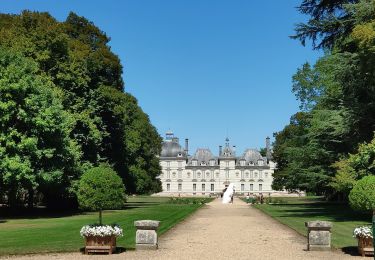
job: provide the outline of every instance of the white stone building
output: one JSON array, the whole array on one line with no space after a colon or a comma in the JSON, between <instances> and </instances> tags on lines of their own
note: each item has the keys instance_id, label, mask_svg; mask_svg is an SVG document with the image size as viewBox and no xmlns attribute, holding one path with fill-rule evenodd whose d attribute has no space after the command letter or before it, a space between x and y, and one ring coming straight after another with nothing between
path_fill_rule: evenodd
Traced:
<instances>
[{"instance_id":1,"label":"white stone building","mask_svg":"<svg viewBox=\"0 0 375 260\"><path fill-rule=\"evenodd\" d=\"M188 139L185 139L185 147L182 148L177 137L174 137L173 132L167 132L166 137L162 145L162 151L160 155L160 161L162 173L159 177L162 183L162 187L163 191L160 195L183 196L200 195L215 195L221 193L226 186L230 183L234 183L237 195L258 194L262 194L266 196L279 192L272 190L271 186L273 178L272 176L275 168L275 163L271 161L270 138L266 139L267 156L263 157L257 149L246 149L242 155L236 156L235 146L230 146L228 137L224 147L219 146L219 156L214 156L210 150L206 148L197 149L193 155L189 155L188 144Z\"/></svg>"}]
</instances>

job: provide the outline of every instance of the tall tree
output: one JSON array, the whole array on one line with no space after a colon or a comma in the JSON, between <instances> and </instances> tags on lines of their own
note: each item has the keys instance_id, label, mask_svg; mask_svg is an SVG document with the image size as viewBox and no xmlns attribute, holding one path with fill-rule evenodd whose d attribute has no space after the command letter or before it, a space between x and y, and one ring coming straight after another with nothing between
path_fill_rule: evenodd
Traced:
<instances>
[{"instance_id":1,"label":"tall tree","mask_svg":"<svg viewBox=\"0 0 375 260\"><path fill-rule=\"evenodd\" d=\"M10 206L15 206L22 193L27 193L29 206L33 206L34 191L38 188L49 185L50 198L58 196L66 199L69 195L67 188L72 177L76 176L80 169L78 161L81 155L75 141L69 138L72 121L69 114L64 111L61 102L61 93L45 75L39 75L37 65L33 61L11 53L3 49L0 49L0 98L0 170L1 182L7 191ZM58 188L51 190L51 186Z\"/></svg>"}]
</instances>

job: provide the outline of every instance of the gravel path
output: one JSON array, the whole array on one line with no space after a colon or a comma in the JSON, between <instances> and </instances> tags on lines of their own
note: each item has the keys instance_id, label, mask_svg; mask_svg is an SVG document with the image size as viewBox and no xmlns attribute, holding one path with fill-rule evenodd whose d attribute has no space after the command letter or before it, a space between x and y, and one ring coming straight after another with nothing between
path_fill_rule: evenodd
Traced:
<instances>
[{"instance_id":1,"label":"gravel path","mask_svg":"<svg viewBox=\"0 0 375 260\"><path fill-rule=\"evenodd\" d=\"M71 259L105 259L109 260L116 259L230 259L249 259L253 260L262 259L327 259L331 260L340 259L356 259L360 258L344 254L340 251L320 252L314 252L306 251L306 239L292 230L265 215L256 209L250 207L240 200L235 198L234 204L223 205L220 200L216 199L199 210L193 215L162 236L159 240L159 251L130 251L109 256L97 255L83 255L79 253L36 255L17 257L10 257L10 259L34 260Z\"/></svg>"}]
</instances>

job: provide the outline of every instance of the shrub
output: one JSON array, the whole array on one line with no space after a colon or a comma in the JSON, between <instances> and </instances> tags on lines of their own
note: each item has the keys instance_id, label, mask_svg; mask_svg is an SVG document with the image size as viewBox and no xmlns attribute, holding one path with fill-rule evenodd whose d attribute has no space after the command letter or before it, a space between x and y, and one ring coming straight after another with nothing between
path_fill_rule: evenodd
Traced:
<instances>
[{"instance_id":1,"label":"shrub","mask_svg":"<svg viewBox=\"0 0 375 260\"><path fill-rule=\"evenodd\" d=\"M117 174L117 173L107 166L100 166L91 169L84 173L81 178L79 184L77 195L78 202L81 209L86 210L95 211L99 211L99 222L102 226L102 210L111 209L119 209L123 207L126 200L125 192L125 188L121 179Z\"/></svg>"},{"instance_id":2,"label":"shrub","mask_svg":"<svg viewBox=\"0 0 375 260\"><path fill-rule=\"evenodd\" d=\"M214 199L212 198L185 198L177 197L179 198L173 197L169 199L168 203L171 204L205 204L212 201Z\"/></svg>"},{"instance_id":3,"label":"shrub","mask_svg":"<svg viewBox=\"0 0 375 260\"><path fill-rule=\"evenodd\" d=\"M352 208L356 210L363 211L370 211L375 210L375 176L367 176L356 182L356 183L349 195L349 201Z\"/></svg>"}]
</instances>

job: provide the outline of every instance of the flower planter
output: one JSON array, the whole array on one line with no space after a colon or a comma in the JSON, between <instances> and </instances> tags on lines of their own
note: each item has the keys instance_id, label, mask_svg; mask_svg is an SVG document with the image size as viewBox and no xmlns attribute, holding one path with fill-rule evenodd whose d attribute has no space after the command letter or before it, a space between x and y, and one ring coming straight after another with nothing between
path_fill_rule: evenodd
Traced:
<instances>
[{"instance_id":1,"label":"flower planter","mask_svg":"<svg viewBox=\"0 0 375 260\"><path fill-rule=\"evenodd\" d=\"M116 236L112 235L113 236L89 236L85 237L86 244L85 249L85 254L92 253L106 253L111 254L115 251L116 247Z\"/></svg>"},{"instance_id":2,"label":"flower planter","mask_svg":"<svg viewBox=\"0 0 375 260\"><path fill-rule=\"evenodd\" d=\"M374 238L368 237L357 237L358 241L358 248L359 254L363 256L363 257L367 255L372 255L374 254L373 239Z\"/></svg>"}]
</instances>

